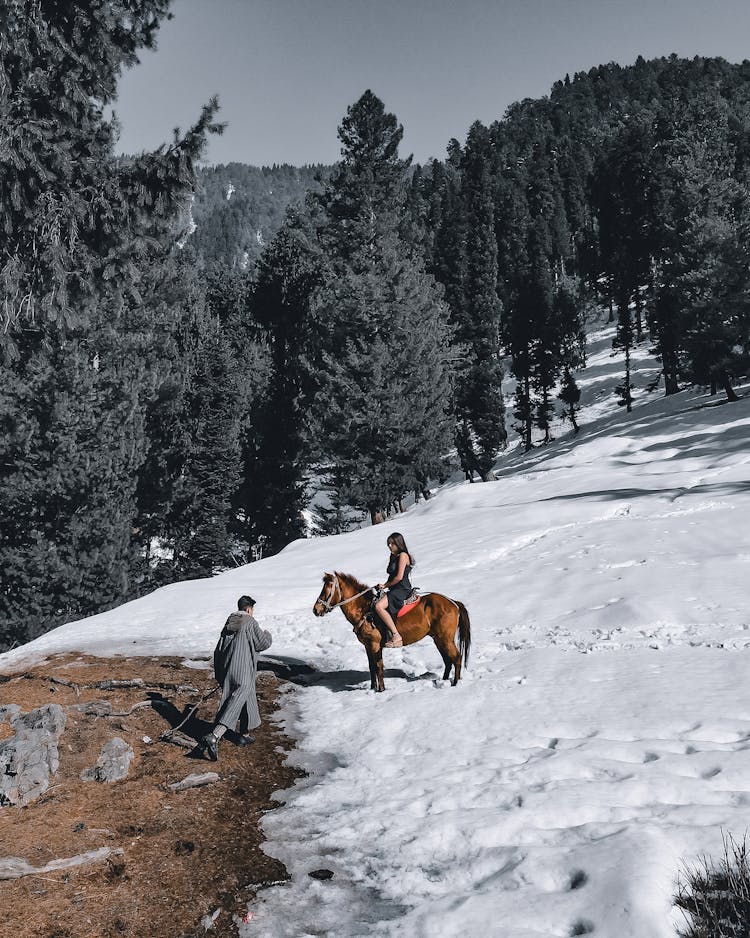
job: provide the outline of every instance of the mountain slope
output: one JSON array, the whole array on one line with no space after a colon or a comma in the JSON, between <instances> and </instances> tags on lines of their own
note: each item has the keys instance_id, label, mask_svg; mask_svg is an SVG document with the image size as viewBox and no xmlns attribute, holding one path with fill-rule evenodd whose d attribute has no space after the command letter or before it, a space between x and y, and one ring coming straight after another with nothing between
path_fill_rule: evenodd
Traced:
<instances>
[{"instance_id":1,"label":"mountain slope","mask_svg":"<svg viewBox=\"0 0 750 938\"><path fill-rule=\"evenodd\" d=\"M750 623L744 582L750 570L750 455L747 451L750 398L728 406L697 392L684 392L668 399L636 394L640 404L628 415L612 403L621 362L609 352L610 329L595 334L584 379L583 431L528 454L509 452L499 464L497 483L454 483L387 525L292 544L279 555L205 581L176 584L99 616L63 627L0 658L0 667L74 647L90 653L206 655L212 649L223 616L243 591L258 598L257 617L275 634L271 656L304 661L318 670L309 685L290 695L283 714L287 729L300 740L295 759L312 774L285 794L285 807L266 815L267 850L291 870L291 884L267 890L246 933L296 937L305 934L451 936L484 934L522 938L593 933L611 938L668 938L681 918L670 901L681 859L721 849L721 829L744 831L750 797ZM442 683L440 659L430 640L386 655L386 693L371 694L365 656L339 611L319 621L310 614L324 571L339 568L373 584L384 576L387 533L400 529L417 556L414 583L464 600L471 614L474 645L469 669L456 689ZM640 390L653 378L655 362L641 349L635 383ZM321 866L335 871L334 879L320 883L305 874Z\"/></svg>"}]
</instances>

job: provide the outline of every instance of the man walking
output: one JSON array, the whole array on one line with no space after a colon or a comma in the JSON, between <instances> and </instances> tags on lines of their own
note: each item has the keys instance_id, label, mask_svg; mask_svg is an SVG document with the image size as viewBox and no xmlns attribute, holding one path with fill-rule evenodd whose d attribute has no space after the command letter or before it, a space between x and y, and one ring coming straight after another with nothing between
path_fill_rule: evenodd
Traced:
<instances>
[{"instance_id":1,"label":"man walking","mask_svg":"<svg viewBox=\"0 0 750 938\"><path fill-rule=\"evenodd\" d=\"M260 628L254 616L255 599L245 595L238 600L238 611L229 615L214 651L214 668L216 680L222 687L222 696L215 718L213 730L202 738L197 748L197 754L206 755L212 761L218 761L218 742L228 729L234 729L239 720L240 745L246 745L254 741L246 732L259 726L261 722L256 697L257 655L271 646L272 640L270 632Z\"/></svg>"}]
</instances>

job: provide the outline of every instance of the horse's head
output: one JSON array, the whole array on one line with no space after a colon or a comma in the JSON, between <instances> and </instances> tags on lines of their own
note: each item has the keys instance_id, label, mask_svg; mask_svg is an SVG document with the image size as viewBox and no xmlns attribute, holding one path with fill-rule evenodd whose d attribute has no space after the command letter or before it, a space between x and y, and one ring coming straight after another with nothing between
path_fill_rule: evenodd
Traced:
<instances>
[{"instance_id":1,"label":"horse's head","mask_svg":"<svg viewBox=\"0 0 750 938\"><path fill-rule=\"evenodd\" d=\"M323 586L319 595L313 607L313 613L319 617L323 616L330 611L337 601L341 601L341 589L338 578L335 574L325 573L323 577Z\"/></svg>"}]
</instances>

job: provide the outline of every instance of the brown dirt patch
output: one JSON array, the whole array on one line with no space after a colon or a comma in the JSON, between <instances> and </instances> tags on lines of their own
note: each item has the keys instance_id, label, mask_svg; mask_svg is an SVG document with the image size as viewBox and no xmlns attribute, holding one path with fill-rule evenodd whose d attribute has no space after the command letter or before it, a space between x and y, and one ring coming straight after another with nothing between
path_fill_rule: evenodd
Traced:
<instances>
[{"instance_id":1,"label":"brown dirt patch","mask_svg":"<svg viewBox=\"0 0 750 938\"><path fill-rule=\"evenodd\" d=\"M261 851L260 817L275 806L271 793L289 787L299 772L282 764L291 743L269 719L276 706L278 680L266 672L259 674L258 695L263 725L254 733L256 744L241 748L223 740L218 763L188 759L186 749L158 740L169 727L168 714L175 720L214 685L212 672L185 667L178 658L95 658L76 654L57 657L22 673L5 675L0 687L0 703L17 703L24 712L51 701L66 707L67 726L59 741L60 767L47 793L26 808L0 808L0 856L20 856L35 866L105 846L124 849L124 856L97 867L33 875L0 884L3 932L19 938L149 938L180 938L206 933L199 921L204 914L223 909L210 933L219 936L237 935L232 913L243 914L259 886L288 878L284 866ZM104 743L115 735L125 739L136 752L127 778L115 783L81 782L80 771L93 765ZM116 711L124 711L158 693L165 699L160 712L150 707L135 710L129 716L95 717L70 709L71 705L95 700L108 701ZM173 793L167 786L190 773L217 771L221 781L207 787ZM217 703L217 695L202 705L196 719L187 726L196 739L208 728ZM127 680L142 678L142 688L87 689L83 685L105 680ZM0 726L0 736L9 734L7 726ZM181 689L157 688L170 683Z\"/></svg>"}]
</instances>

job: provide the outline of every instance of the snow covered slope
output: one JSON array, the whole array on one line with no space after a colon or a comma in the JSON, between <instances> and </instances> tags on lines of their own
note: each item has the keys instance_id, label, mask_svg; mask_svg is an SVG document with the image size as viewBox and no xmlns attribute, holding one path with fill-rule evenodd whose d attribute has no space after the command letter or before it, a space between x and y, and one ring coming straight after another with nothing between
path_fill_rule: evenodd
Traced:
<instances>
[{"instance_id":1,"label":"snow covered slope","mask_svg":"<svg viewBox=\"0 0 750 938\"><path fill-rule=\"evenodd\" d=\"M307 935L544 938L592 933L603 938L671 938L681 916L672 909L671 895L682 860L721 849L721 829L743 835L750 816L750 450L750 397L728 406L697 392L647 398L629 415L612 405L611 388L621 365L609 353L610 332L603 330L595 338L584 383L583 429L576 439L564 433L548 448L505 456L494 484L451 484L392 523L328 538L296 542L279 555L208 580L173 585L113 611L68 625L0 658L0 670L27 659L74 648L97 654L210 654L224 617L244 591L258 598L257 616L274 634L273 656L305 662L319 671L310 685L289 691L283 718L300 743L294 758L310 772L264 820L269 852L281 858L292 873L292 883L266 890L245 935L297 938ZM456 689L441 682L442 664L431 641L387 654L386 693L371 694L365 656L340 612L318 620L310 612L324 571L338 568L371 583L382 579L387 558L385 537L396 527L417 555L414 583L464 600L471 614L474 646L468 671ZM655 372L644 352L636 384L643 387ZM322 866L336 873L323 883L305 874Z\"/></svg>"}]
</instances>

